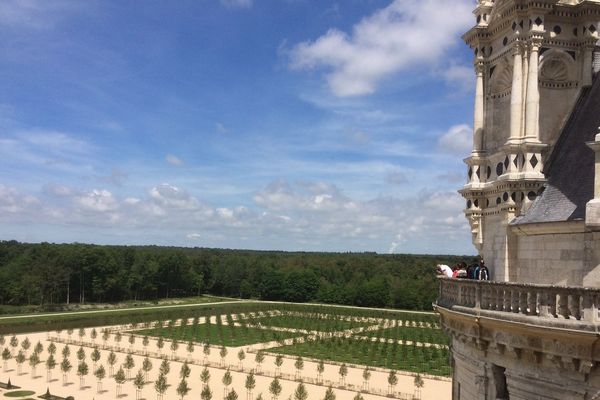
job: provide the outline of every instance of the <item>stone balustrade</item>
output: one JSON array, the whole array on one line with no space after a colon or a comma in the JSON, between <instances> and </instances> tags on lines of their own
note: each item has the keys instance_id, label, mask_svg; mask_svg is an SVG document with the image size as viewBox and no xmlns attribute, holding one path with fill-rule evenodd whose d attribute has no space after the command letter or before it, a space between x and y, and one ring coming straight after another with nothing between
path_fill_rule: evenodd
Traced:
<instances>
[{"instance_id":1,"label":"stone balustrade","mask_svg":"<svg viewBox=\"0 0 600 400\"><path fill-rule=\"evenodd\" d=\"M537 317L539 324L547 324L554 320L563 324L568 323L577 324L578 329L582 329L596 331L600 320L598 313L600 302L600 289L592 288L503 282L483 281L462 279L440 278L439 297L436 306L473 314L477 314L499 318L521 319L524 315L530 323L535 323Z\"/></svg>"}]
</instances>

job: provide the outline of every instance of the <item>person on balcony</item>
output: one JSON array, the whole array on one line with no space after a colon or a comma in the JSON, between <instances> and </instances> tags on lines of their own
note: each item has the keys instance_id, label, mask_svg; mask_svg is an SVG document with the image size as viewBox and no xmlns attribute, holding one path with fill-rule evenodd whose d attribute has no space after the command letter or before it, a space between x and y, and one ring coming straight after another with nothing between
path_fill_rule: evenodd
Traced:
<instances>
[{"instance_id":1,"label":"person on balcony","mask_svg":"<svg viewBox=\"0 0 600 400\"><path fill-rule=\"evenodd\" d=\"M448 265L442 264L437 264L437 273L438 275L442 275L446 277L451 278L453 277L453 271Z\"/></svg>"}]
</instances>

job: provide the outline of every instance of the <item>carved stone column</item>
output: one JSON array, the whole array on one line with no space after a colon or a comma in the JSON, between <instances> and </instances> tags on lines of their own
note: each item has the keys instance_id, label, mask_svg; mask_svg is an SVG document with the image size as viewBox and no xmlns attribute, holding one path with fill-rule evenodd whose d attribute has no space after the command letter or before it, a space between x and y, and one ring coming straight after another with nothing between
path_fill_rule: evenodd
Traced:
<instances>
[{"instance_id":1,"label":"carved stone column","mask_svg":"<svg viewBox=\"0 0 600 400\"><path fill-rule=\"evenodd\" d=\"M539 71L539 53L540 43L537 39L531 42L530 48L529 65L528 80L526 100L526 122L525 137L527 141L539 142L539 100L540 102L538 75Z\"/></svg>"},{"instance_id":2,"label":"carved stone column","mask_svg":"<svg viewBox=\"0 0 600 400\"><path fill-rule=\"evenodd\" d=\"M483 151L483 138L484 116L484 86L483 82L484 68L483 62L477 61L475 65L476 77L476 87L474 111L473 138L473 155L480 155Z\"/></svg>"},{"instance_id":3,"label":"carved stone column","mask_svg":"<svg viewBox=\"0 0 600 400\"><path fill-rule=\"evenodd\" d=\"M521 135L523 93L523 75L522 46L517 41L513 50L514 61L513 68L513 73L511 97L510 120L510 133L509 142L513 142L519 139Z\"/></svg>"}]
</instances>

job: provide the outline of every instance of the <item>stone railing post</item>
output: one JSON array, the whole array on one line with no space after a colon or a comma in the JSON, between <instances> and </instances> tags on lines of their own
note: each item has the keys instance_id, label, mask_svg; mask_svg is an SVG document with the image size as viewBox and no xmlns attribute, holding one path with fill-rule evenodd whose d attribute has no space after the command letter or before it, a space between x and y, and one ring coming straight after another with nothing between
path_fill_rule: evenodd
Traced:
<instances>
[{"instance_id":1,"label":"stone railing post","mask_svg":"<svg viewBox=\"0 0 600 400\"><path fill-rule=\"evenodd\" d=\"M594 323L598 321L597 296L590 292L587 291L583 293L582 306L582 314L581 319L591 323Z\"/></svg>"},{"instance_id":2,"label":"stone railing post","mask_svg":"<svg viewBox=\"0 0 600 400\"><path fill-rule=\"evenodd\" d=\"M481 284L478 282L475 287L475 308L478 309L483 308L481 307L482 301L482 291Z\"/></svg>"}]
</instances>

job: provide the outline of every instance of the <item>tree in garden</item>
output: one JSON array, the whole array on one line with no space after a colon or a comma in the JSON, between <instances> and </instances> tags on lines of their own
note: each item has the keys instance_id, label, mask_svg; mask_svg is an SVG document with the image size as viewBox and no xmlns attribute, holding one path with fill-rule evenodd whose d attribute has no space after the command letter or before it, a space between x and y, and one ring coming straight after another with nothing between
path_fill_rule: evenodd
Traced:
<instances>
[{"instance_id":1,"label":"tree in garden","mask_svg":"<svg viewBox=\"0 0 600 400\"><path fill-rule=\"evenodd\" d=\"M98 349L99 348L95 347L91 354L91 359L93 362L93 370L96 370L96 365L99 360L100 360L101 354Z\"/></svg>"},{"instance_id":2,"label":"tree in garden","mask_svg":"<svg viewBox=\"0 0 600 400\"><path fill-rule=\"evenodd\" d=\"M123 365L124 367L127 371L127 379L130 379L131 369L135 367L135 363L131 353L128 353L125 359L125 361Z\"/></svg>"},{"instance_id":3,"label":"tree in garden","mask_svg":"<svg viewBox=\"0 0 600 400\"><path fill-rule=\"evenodd\" d=\"M162 400L164 395L164 394L168 388L166 376L164 374L160 374L154 385L155 390L157 393L157 398L158 400Z\"/></svg>"},{"instance_id":4,"label":"tree in garden","mask_svg":"<svg viewBox=\"0 0 600 400\"><path fill-rule=\"evenodd\" d=\"M31 367L31 377L34 378L36 377L36 371L37 367L41 362L40 358L38 354L39 353L34 352L29 358L29 364Z\"/></svg>"},{"instance_id":5,"label":"tree in garden","mask_svg":"<svg viewBox=\"0 0 600 400\"><path fill-rule=\"evenodd\" d=\"M133 383L136 389L136 400L139 400L141 391L145 385L146 383L144 372L140 369L134 378Z\"/></svg>"},{"instance_id":6,"label":"tree in garden","mask_svg":"<svg viewBox=\"0 0 600 400\"><path fill-rule=\"evenodd\" d=\"M121 396L122 386L122 384L126 382L125 372L124 372L122 368L119 368L119 369L115 375L114 374L114 378L116 385L116 396L117 398Z\"/></svg>"},{"instance_id":7,"label":"tree in garden","mask_svg":"<svg viewBox=\"0 0 600 400\"><path fill-rule=\"evenodd\" d=\"M420 374L417 374L414 378L414 383L415 391L414 396L417 400L421 398L421 391L425 384L425 383Z\"/></svg>"},{"instance_id":8,"label":"tree in garden","mask_svg":"<svg viewBox=\"0 0 600 400\"><path fill-rule=\"evenodd\" d=\"M189 376L191 372L191 370L187 362L187 361L183 363L181 367L179 377L180 375L180 379L187 379Z\"/></svg>"},{"instance_id":9,"label":"tree in garden","mask_svg":"<svg viewBox=\"0 0 600 400\"><path fill-rule=\"evenodd\" d=\"M145 375L144 374L144 378L147 382L148 378L148 374L152 369L153 366L151 360L146 356L143 361L142 364L142 369Z\"/></svg>"},{"instance_id":10,"label":"tree in garden","mask_svg":"<svg viewBox=\"0 0 600 400\"><path fill-rule=\"evenodd\" d=\"M84 360L86 355L84 350L83 347L80 347L76 353L78 361L80 361L80 362Z\"/></svg>"},{"instance_id":11,"label":"tree in garden","mask_svg":"<svg viewBox=\"0 0 600 400\"><path fill-rule=\"evenodd\" d=\"M294 393L294 400L307 400L308 394L306 388L303 383L299 383Z\"/></svg>"},{"instance_id":12,"label":"tree in garden","mask_svg":"<svg viewBox=\"0 0 600 400\"><path fill-rule=\"evenodd\" d=\"M92 340L92 343L95 344L95 341L97 337L97 332L95 328L94 327L91 331L90 336Z\"/></svg>"},{"instance_id":13,"label":"tree in garden","mask_svg":"<svg viewBox=\"0 0 600 400\"><path fill-rule=\"evenodd\" d=\"M170 347L172 354L172 359L175 359L175 354L179 346L177 340L173 339L171 343Z\"/></svg>"},{"instance_id":14,"label":"tree in garden","mask_svg":"<svg viewBox=\"0 0 600 400\"><path fill-rule=\"evenodd\" d=\"M0 334L0 347L2 347L2 350L6 342L5 336L2 334Z\"/></svg>"},{"instance_id":15,"label":"tree in garden","mask_svg":"<svg viewBox=\"0 0 600 400\"><path fill-rule=\"evenodd\" d=\"M12 357L12 355L9 349L8 348L4 348L3 352L2 350L3 369L5 373L7 369L8 360L9 361Z\"/></svg>"},{"instance_id":16,"label":"tree in garden","mask_svg":"<svg viewBox=\"0 0 600 400\"><path fill-rule=\"evenodd\" d=\"M149 339L147 335L145 335L142 340L142 344L144 348L144 354L148 355L147 354L147 347L149 344Z\"/></svg>"},{"instance_id":17,"label":"tree in garden","mask_svg":"<svg viewBox=\"0 0 600 400\"><path fill-rule=\"evenodd\" d=\"M243 362L246 357L245 353L243 349L240 349L237 355L239 361L239 365L238 366L240 370L243 370Z\"/></svg>"},{"instance_id":18,"label":"tree in garden","mask_svg":"<svg viewBox=\"0 0 600 400\"><path fill-rule=\"evenodd\" d=\"M201 393L201 400L211 400L212 398L212 392L209 387L208 385L205 385L202 390Z\"/></svg>"},{"instance_id":19,"label":"tree in garden","mask_svg":"<svg viewBox=\"0 0 600 400\"><path fill-rule=\"evenodd\" d=\"M85 382L85 376L87 376L89 372L89 368L85 361L81 361L78 366L77 373L79 377L80 381L80 391L83 387Z\"/></svg>"},{"instance_id":20,"label":"tree in garden","mask_svg":"<svg viewBox=\"0 0 600 400\"><path fill-rule=\"evenodd\" d=\"M19 350L19 351L16 357L15 356L15 360L17 363L17 371L18 375L21 375L21 368L22 364L26 361L26 359L25 355L22 350Z\"/></svg>"},{"instance_id":21,"label":"tree in garden","mask_svg":"<svg viewBox=\"0 0 600 400\"><path fill-rule=\"evenodd\" d=\"M255 400L263 400L262 393L259 393L259 394L256 398Z\"/></svg>"},{"instance_id":22,"label":"tree in garden","mask_svg":"<svg viewBox=\"0 0 600 400\"><path fill-rule=\"evenodd\" d=\"M170 371L170 364L168 360L167 359L163 359L159 368L159 373L166 376Z\"/></svg>"},{"instance_id":23,"label":"tree in garden","mask_svg":"<svg viewBox=\"0 0 600 400\"><path fill-rule=\"evenodd\" d=\"M209 342L205 342L203 346L204 362L205 366L206 365L208 358L209 354L210 356L210 351L211 351Z\"/></svg>"},{"instance_id":24,"label":"tree in garden","mask_svg":"<svg viewBox=\"0 0 600 400\"><path fill-rule=\"evenodd\" d=\"M250 374L246 376L245 387L247 391L247 399L250 400L252 399L252 392L256 385L256 379L255 381L254 373L251 372Z\"/></svg>"},{"instance_id":25,"label":"tree in garden","mask_svg":"<svg viewBox=\"0 0 600 400\"><path fill-rule=\"evenodd\" d=\"M70 329L67 329L67 333L70 341L70 339L73 333L73 329L72 328L68 328Z\"/></svg>"},{"instance_id":26,"label":"tree in garden","mask_svg":"<svg viewBox=\"0 0 600 400\"><path fill-rule=\"evenodd\" d=\"M48 353L53 356L56 354L57 348L54 342L52 342L48 345L47 349Z\"/></svg>"},{"instance_id":27,"label":"tree in garden","mask_svg":"<svg viewBox=\"0 0 600 400\"><path fill-rule=\"evenodd\" d=\"M71 352L70 351L70 347L67 345L65 345L62 350L61 353L64 359L70 357Z\"/></svg>"},{"instance_id":28,"label":"tree in garden","mask_svg":"<svg viewBox=\"0 0 600 400\"><path fill-rule=\"evenodd\" d=\"M262 364L264 362L265 358L265 356L264 351L260 350L256 353L255 360L255 361L257 365L256 370L259 374L260 373Z\"/></svg>"},{"instance_id":29,"label":"tree in garden","mask_svg":"<svg viewBox=\"0 0 600 400\"><path fill-rule=\"evenodd\" d=\"M104 329L103 331L102 338L104 347L106 347L106 343L110 337L110 333L108 329Z\"/></svg>"},{"instance_id":30,"label":"tree in garden","mask_svg":"<svg viewBox=\"0 0 600 400\"><path fill-rule=\"evenodd\" d=\"M238 398L238 396L235 390L236 389L232 389L227 395L225 398L225 400L237 400Z\"/></svg>"},{"instance_id":31,"label":"tree in garden","mask_svg":"<svg viewBox=\"0 0 600 400\"><path fill-rule=\"evenodd\" d=\"M21 343L21 346L24 352L25 357L27 357L27 353L31 345L31 343L28 338L27 336Z\"/></svg>"},{"instance_id":32,"label":"tree in garden","mask_svg":"<svg viewBox=\"0 0 600 400\"><path fill-rule=\"evenodd\" d=\"M19 341L15 335L14 334L11 338L9 343L12 348L11 355L12 356L14 356L14 350L18 347Z\"/></svg>"},{"instance_id":33,"label":"tree in garden","mask_svg":"<svg viewBox=\"0 0 600 400\"><path fill-rule=\"evenodd\" d=\"M231 385L232 381L232 376L228 368L222 379L222 382L224 386L224 397L226 397L229 391L229 385Z\"/></svg>"},{"instance_id":34,"label":"tree in garden","mask_svg":"<svg viewBox=\"0 0 600 400\"><path fill-rule=\"evenodd\" d=\"M157 347L159 355L160 355L164 346L164 339L161 337L159 337L157 341Z\"/></svg>"},{"instance_id":35,"label":"tree in garden","mask_svg":"<svg viewBox=\"0 0 600 400\"><path fill-rule=\"evenodd\" d=\"M188 355L188 356L191 360L192 355L194 351L194 345L193 341L190 340L187 345L186 348Z\"/></svg>"},{"instance_id":36,"label":"tree in garden","mask_svg":"<svg viewBox=\"0 0 600 400\"><path fill-rule=\"evenodd\" d=\"M207 367L206 368L205 366L200 375L200 378L203 384L204 389L205 388L207 387L210 380L210 373Z\"/></svg>"},{"instance_id":37,"label":"tree in garden","mask_svg":"<svg viewBox=\"0 0 600 400\"><path fill-rule=\"evenodd\" d=\"M102 380L106 377L106 373L105 369L103 365L101 365L95 370L94 374L97 379L97 393L101 393L102 391Z\"/></svg>"},{"instance_id":38,"label":"tree in garden","mask_svg":"<svg viewBox=\"0 0 600 400\"><path fill-rule=\"evenodd\" d=\"M304 363L302 357L298 356L295 361L294 365L296 370L295 379L298 380L300 379L300 374L304 366Z\"/></svg>"},{"instance_id":39,"label":"tree in garden","mask_svg":"<svg viewBox=\"0 0 600 400\"><path fill-rule=\"evenodd\" d=\"M114 366L117 362L117 358L115 353L112 351L111 351L107 359L109 366L109 377L112 377L114 374Z\"/></svg>"},{"instance_id":40,"label":"tree in garden","mask_svg":"<svg viewBox=\"0 0 600 400\"><path fill-rule=\"evenodd\" d=\"M51 379L52 371L56 366L56 361L53 354L50 354L46 360L45 364L47 372L47 382L51 382Z\"/></svg>"},{"instance_id":41,"label":"tree in garden","mask_svg":"<svg viewBox=\"0 0 600 400\"><path fill-rule=\"evenodd\" d=\"M322 378L325 367L324 362L323 360L320 360L317 366L317 370L318 374L317 379L317 383L322 383Z\"/></svg>"},{"instance_id":42,"label":"tree in garden","mask_svg":"<svg viewBox=\"0 0 600 400\"><path fill-rule=\"evenodd\" d=\"M283 356L280 354L278 354L275 358L276 371L276 375L280 375L281 367L283 363Z\"/></svg>"},{"instance_id":43,"label":"tree in garden","mask_svg":"<svg viewBox=\"0 0 600 400\"><path fill-rule=\"evenodd\" d=\"M62 372L63 376L63 386L66 386L67 382L68 374L72 368L72 366L68 358L64 358L60 365L60 368Z\"/></svg>"},{"instance_id":44,"label":"tree in garden","mask_svg":"<svg viewBox=\"0 0 600 400\"><path fill-rule=\"evenodd\" d=\"M336 396L331 386L326 390L325 395L323 400L335 400L336 398Z\"/></svg>"},{"instance_id":45,"label":"tree in garden","mask_svg":"<svg viewBox=\"0 0 600 400\"><path fill-rule=\"evenodd\" d=\"M276 376L269 386L269 392L271 393L272 397L273 400L277 400L282 391L282 387L277 377Z\"/></svg>"},{"instance_id":46,"label":"tree in garden","mask_svg":"<svg viewBox=\"0 0 600 400\"><path fill-rule=\"evenodd\" d=\"M393 395L393 392L395 387L398 382L398 377L397 379L396 371L392 370L391 370L389 374L387 379L388 383L388 393L389 395Z\"/></svg>"},{"instance_id":47,"label":"tree in garden","mask_svg":"<svg viewBox=\"0 0 600 400\"><path fill-rule=\"evenodd\" d=\"M226 357L228 352L226 347L224 346L222 346L219 353L221 358L221 366L225 366L225 357Z\"/></svg>"},{"instance_id":48,"label":"tree in garden","mask_svg":"<svg viewBox=\"0 0 600 400\"><path fill-rule=\"evenodd\" d=\"M182 379L179 384L176 390L177 393L180 397L183 400L184 398L189 392L191 390L187 383L188 382L184 379Z\"/></svg>"},{"instance_id":49,"label":"tree in garden","mask_svg":"<svg viewBox=\"0 0 600 400\"><path fill-rule=\"evenodd\" d=\"M353 399L354 400L364 400L363 396L358 392L357 392Z\"/></svg>"},{"instance_id":50,"label":"tree in garden","mask_svg":"<svg viewBox=\"0 0 600 400\"><path fill-rule=\"evenodd\" d=\"M84 328L80 328L78 332L78 336L79 336L81 342L84 339L82 338L86 336L85 328L84 330Z\"/></svg>"},{"instance_id":51,"label":"tree in garden","mask_svg":"<svg viewBox=\"0 0 600 400\"><path fill-rule=\"evenodd\" d=\"M368 391L369 389L369 381L371 377L371 372L368 366L363 371L362 378L363 376L363 390Z\"/></svg>"},{"instance_id":52,"label":"tree in garden","mask_svg":"<svg viewBox=\"0 0 600 400\"><path fill-rule=\"evenodd\" d=\"M130 334L128 341L130 346L129 346L130 348L131 350L135 342L135 336L132 334Z\"/></svg>"},{"instance_id":53,"label":"tree in garden","mask_svg":"<svg viewBox=\"0 0 600 400\"><path fill-rule=\"evenodd\" d=\"M117 333L115 335L114 340L117 344L118 347L122 339L122 335L121 332L117 331Z\"/></svg>"},{"instance_id":54,"label":"tree in garden","mask_svg":"<svg viewBox=\"0 0 600 400\"><path fill-rule=\"evenodd\" d=\"M345 377L346 377L348 373L348 369L345 363L344 363L340 366L339 370L339 374L340 378L339 382L341 386L345 386Z\"/></svg>"},{"instance_id":55,"label":"tree in garden","mask_svg":"<svg viewBox=\"0 0 600 400\"><path fill-rule=\"evenodd\" d=\"M42 344L38 341L34 347L34 353L38 355L38 356L43 352L44 348Z\"/></svg>"}]
</instances>

